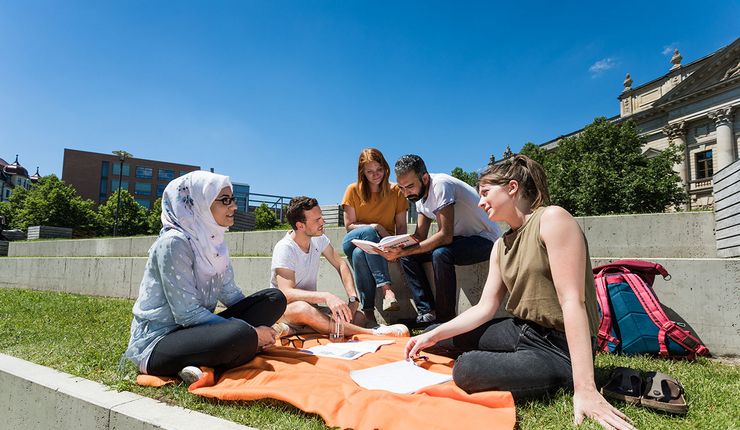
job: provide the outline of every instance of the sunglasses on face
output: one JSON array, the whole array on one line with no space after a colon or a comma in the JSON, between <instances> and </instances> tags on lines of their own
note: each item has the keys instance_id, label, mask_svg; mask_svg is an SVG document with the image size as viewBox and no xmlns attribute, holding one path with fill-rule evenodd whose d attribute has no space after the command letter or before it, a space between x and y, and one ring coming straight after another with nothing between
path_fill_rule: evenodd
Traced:
<instances>
[{"instance_id":1,"label":"sunglasses on face","mask_svg":"<svg viewBox=\"0 0 740 430\"><path fill-rule=\"evenodd\" d=\"M232 203L233 203L237 202L237 198L236 196L233 196L229 197L225 197L217 198L216 201L220 201L224 206L228 206Z\"/></svg>"}]
</instances>

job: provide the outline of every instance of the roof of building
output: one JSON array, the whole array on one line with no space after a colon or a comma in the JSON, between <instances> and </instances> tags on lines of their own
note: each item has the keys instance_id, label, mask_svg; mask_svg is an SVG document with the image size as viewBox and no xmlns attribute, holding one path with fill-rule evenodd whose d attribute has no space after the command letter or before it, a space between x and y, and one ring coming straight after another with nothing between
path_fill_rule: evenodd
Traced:
<instances>
[{"instance_id":1,"label":"roof of building","mask_svg":"<svg viewBox=\"0 0 740 430\"><path fill-rule=\"evenodd\" d=\"M38 165L36 171L34 175L30 176L30 179L32 183L37 183L41 177L41 176L39 173L39 168Z\"/></svg>"},{"instance_id":2,"label":"roof of building","mask_svg":"<svg viewBox=\"0 0 740 430\"><path fill-rule=\"evenodd\" d=\"M740 45L740 37L731 43L706 56L687 64L671 69L668 73L623 93L617 98L622 99L626 94L633 94L644 87L666 79L675 73L678 68L686 69L690 67L695 67L694 72L674 87L669 90L653 103L649 108L624 117L619 114L607 119L610 121L619 122L623 120L640 116L650 115L663 105L670 103L675 103L677 99L685 98L688 93L696 92L696 86L702 83L705 75L709 73L714 73L718 64L727 62L726 55L735 56L734 62L737 63L737 52ZM583 128L560 136L538 145L547 149L556 146L561 139L581 133ZM724 84L729 84L738 78L736 73L730 77L735 79L725 79Z\"/></svg>"},{"instance_id":3,"label":"roof of building","mask_svg":"<svg viewBox=\"0 0 740 430\"><path fill-rule=\"evenodd\" d=\"M19 163L18 159L18 155L16 155L16 159L14 163L3 165L3 170L6 174L11 175L17 175L22 176L28 178L29 176L28 171Z\"/></svg>"}]
</instances>

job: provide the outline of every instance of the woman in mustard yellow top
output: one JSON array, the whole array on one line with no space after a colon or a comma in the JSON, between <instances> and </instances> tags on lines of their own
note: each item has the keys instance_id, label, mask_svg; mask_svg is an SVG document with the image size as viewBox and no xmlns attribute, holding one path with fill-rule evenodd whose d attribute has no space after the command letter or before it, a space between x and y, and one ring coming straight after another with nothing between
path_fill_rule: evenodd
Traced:
<instances>
[{"instance_id":1,"label":"woman in mustard yellow top","mask_svg":"<svg viewBox=\"0 0 740 430\"><path fill-rule=\"evenodd\" d=\"M405 234L407 230L406 213L408 209L408 204L398 186L389 182L390 169L388 164L380 151L373 148L361 150L358 163L357 181L348 185L342 201L345 226L348 232L343 241L343 249L354 271L356 285L360 298L363 312L371 323L375 324L374 308L376 289L383 289L383 309L387 311L396 311L399 307L392 289L387 260L380 255L368 254L352 244L351 240L358 239L378 242L384 237L391 235Z\"/></svg>"},{"instance_id":2,"label":"woman in mustard yellow top","mask_svg":"<svg viewBox=\"0 0 740 430\"><path fill-rule=\"evenodd\" d=\"M459 354L453 369L453 378L457 385L468 392L495 390L511 391L517 401L556 393L560 389L573 390L574 420L577 425L587 416L609 429L634 429L628 418L608 403L595 387L593 353L599 320L588 248L584 235L574 218L563 207L547 206L549 198L544 170L540 164L520 154L488 168L479 179L480 208L485 211L491 221L504 221L511 227L495 244L491 253L488 276L479 303L452 320L409 340L406 346L406 357L414 357L420 350L437 344L439 351ZM515 318L493 318L507 291L509 296L505 307Z\"/></svg>"}]
</instances>

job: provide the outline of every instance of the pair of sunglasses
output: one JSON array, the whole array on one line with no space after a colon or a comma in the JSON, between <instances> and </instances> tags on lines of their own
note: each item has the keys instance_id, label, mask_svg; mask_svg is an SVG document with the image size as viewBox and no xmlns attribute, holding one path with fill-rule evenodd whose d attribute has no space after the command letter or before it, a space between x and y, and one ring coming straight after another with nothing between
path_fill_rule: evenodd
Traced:
<instances>
[{"instance_id":1,"label":"pair of sunglasses","mask_svg":"<svg viewBox=\"0 0 740 430\"><path fill-rule=\"evenodd\" d=\"M302 349L306 341L311 340L316 340L320 345L321 343L318 338L312 339L305 339L297 335L292 336L280 338L281 344L283 346L288 346L290 345L297 349Z\"/></svg>"},{"instance_id":2,"label":"pair of sunglasses","mask_svg":"<svg viewBox=\"0 0 740 430\"><path fill-rule=\"evenodd\" d=\"M220 201L224 206L228 206L232 203L238 202L237 201L237 197L235 196L231 196L233 197L227 197L217 198L216 201Z\"/></svg>"},{"instance_id":3,"label":"pair of sunglasses","mask_svg":"<svg viewBox=\"0 0 740 430\"><path fill-rule=\"evenodd\" d=\"M290 345L294 347L295 348L299 349L303 348L304 344L306 340L297 335L294 336L295 339L287 337L281 338L281 344L282 346L286 346Z\"/></svg>"}]
</instances>

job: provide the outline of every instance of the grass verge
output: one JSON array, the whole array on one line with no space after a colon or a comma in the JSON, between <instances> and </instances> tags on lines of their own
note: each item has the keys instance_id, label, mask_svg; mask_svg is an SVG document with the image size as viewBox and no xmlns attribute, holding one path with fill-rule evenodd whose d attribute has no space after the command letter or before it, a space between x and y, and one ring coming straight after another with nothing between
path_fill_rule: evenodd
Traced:
<instances>
[{"instance_id":1,"label":"grass verge","mask_svg":"<svg viewBox=\"0 0 740 430\"><path fill-rule=\"evenodd\" d=\"M119 390L125 390L261 429L325 429L322 419L278 401L230 402L215 401L190 394L183 384L159 388L138 387L130 374L121 376L118 371L118 361L127 344L132 302L128 300L14 289L0 289L0 352L105 384ZM736 395L740 390L740 367L702 358L695 363L663 360L647 357L628 357L601 355L596 360L597 380L604 381L614 366L626 366L643 370L657 370L676 376L686 387L689 412L686 417L674 417L642 408L617 404L641 429L724 429L739 428L740 408ZM547 400L517 404L518 425L522 429L559 429L572 427L572 403L570 395L562 394ZM593 422L587 422L582 428L600 428Z\"/></svg>"}]
</instances>

